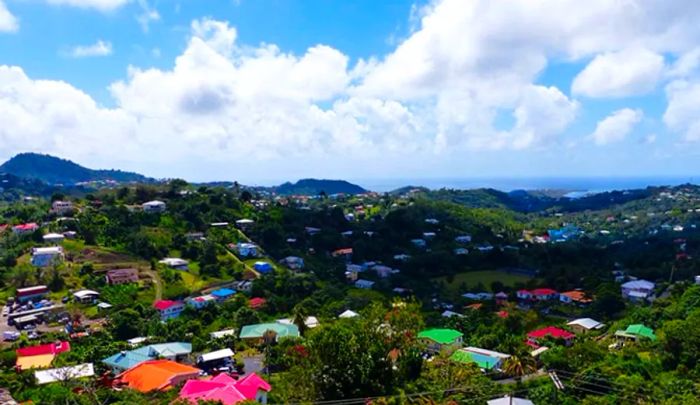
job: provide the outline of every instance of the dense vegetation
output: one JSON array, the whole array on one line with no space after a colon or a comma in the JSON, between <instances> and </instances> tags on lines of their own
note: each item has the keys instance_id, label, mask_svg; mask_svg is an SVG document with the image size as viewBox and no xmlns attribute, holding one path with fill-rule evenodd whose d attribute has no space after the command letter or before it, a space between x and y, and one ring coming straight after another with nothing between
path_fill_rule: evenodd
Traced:
<instances>
[{"instance_id":1,"label":"dense vegetation","mask_svg":"<svg viewBox=\"0 0 700 405\"><path fill-rule=\"evenodd\" d=\"M89 335L72 339L72 350L57 357L53 367L92 362L101 376L107 370L101 359L128 348L127 339L148 335L154 342L191 341L195 354L227 347L234 349L239 362L262 355L266 377L272 383L271 404L372 398L375 403L481 403L510 392L539 404L700 403L700 287L692 284L698 267L700 189L690 186L603 194L575 200L537 193L502 193L489 190L406 190L393 194L367 194L330 197L334 189L312 198L275 197L242 187L197 187L176 179L166 184L138 185L71 194L69 189L45 199L6 202L0 205L0 224L40 223L41 230L16 236L8 226L0 235L0 301L14 295L18 287L47 284L55 301L82 287L100 291L100 299L113 305L106 313L93 306L68 302L66 310L71 319L79 319ZM38 340L24 336L0 350L0 387L9 389L16 399L45 403L172 403L178 390L147 394L129 390L114 391L103 377L37 386L31 371L14 372L15 348L69 338L63 329L52 322ZM417 334L427 327L448 327L463 333L465 344L511 354L501 373L483 372L476 365L454 362L446 352L429 357ZM182 299L230 282L254 279L252 289L218 305L187 309L177 318L163 323L151 304L158 298ZM606 324L602 330L577 335L570 346L548 340L549 350L535 359L525 341L527 332L550 324L566 329L567 320L589 316ZM289 317L300 328L302 338L249 343L232 336L212 340L211 332ZM77 238L65 241L66 262L38 270L29 263L29 249L41 245L43 233L75 231ZM594 300L588 305L517 301L516 290L542 287L564 291L580 289ZM634 304L622 299L615 275L648 279L657 283L657 300ZM376 283L371 289L355 288L346 275L348 263L375 262L399 271L385 277L368 269L359 277ZM614 347L616 331L641 323L653 329L658 339ZM139 268L141 280L138 284L106 286L104 270L123 267ZM531 238L570 225L581 231L567 241L538 243ZM261 249L261 258L241 258L229 245L253 240ZM508 303L464 298L464 292L508 293ZM78 209L66 215L49 212L51 200L71 200ZM181 257L189 261L189 271L176 271L157 262L164 257ZM152 200L166 201L167 211L160 213L142 212L139 204ZM280 263L287 255L304 258L305 269L295 272ZM259 259L273 263L273 272L258 276L251 266ZM259 309L248 306L249 297L264 297L267 305ZM303 321L309 316L316 316L322 325L309 330ZM546 372L554 372L566 388L558 390ZM359 312L358 318L337 319L345 309ZM352 259L331 253L352 247ZM254 220L244 228L233 226L241 218ZM471 241L458 244L456 237L470 235ZM446 308L460 316L440 316Z\"/></svg>"}]
</instances>

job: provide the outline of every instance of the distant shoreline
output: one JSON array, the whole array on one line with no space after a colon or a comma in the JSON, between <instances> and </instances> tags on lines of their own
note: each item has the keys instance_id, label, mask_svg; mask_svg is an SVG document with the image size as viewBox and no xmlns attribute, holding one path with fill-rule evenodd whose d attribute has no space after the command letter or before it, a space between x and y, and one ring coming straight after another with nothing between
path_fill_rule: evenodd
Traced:
<instances>
[{"instance_id":1,"label":"distant shoreline","mask_svg":"<svg viewBox=\"0 0 700 405\"><path fill-rule=\"evenodd\" d=\"M700 183L700 176L660 176L658 177L568 177L494 178L434 178L412 179L346 179L352 183L357 184L366 189L378 192L387 192L408 186L423 187L433 190L445 188L466 190L471 189L490 188L505 192L510 192L516 190L560 190L574 198L586 194L593 194L607 191L641 189L652 186L676 186L690 183L695 184Z\"/></svg>"}]
</instances>

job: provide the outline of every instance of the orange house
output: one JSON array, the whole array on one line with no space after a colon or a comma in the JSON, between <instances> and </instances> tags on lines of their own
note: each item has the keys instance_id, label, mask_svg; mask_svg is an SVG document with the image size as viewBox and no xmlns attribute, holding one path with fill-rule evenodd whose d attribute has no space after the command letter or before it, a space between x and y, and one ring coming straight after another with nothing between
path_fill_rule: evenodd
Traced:
<instances>
[{"instance_id":1,"label":"orange house","mask_svg":"<svg viewBox=\"0 0 700 405\"><path fill-rule=\"evenodd\" d=\"M202 370L189 366L185 365L169 360L152 360L143 362L123 372L116 377L115 382L120 383L143 393L158 390L165 390L191 379L197 378Z\"/></svg>"}]
</instances>

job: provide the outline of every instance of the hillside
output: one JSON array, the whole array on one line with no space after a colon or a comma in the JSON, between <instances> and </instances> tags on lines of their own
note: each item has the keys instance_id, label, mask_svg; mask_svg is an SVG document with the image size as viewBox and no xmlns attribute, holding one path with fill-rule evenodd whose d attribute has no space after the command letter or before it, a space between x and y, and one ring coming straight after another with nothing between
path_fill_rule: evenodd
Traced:
<instances>
[{"instance_id":1,"label":"hillside","mask_svg":"<svg viewBox=\"0 0 700 405\"><path fill-rule=\"evenodd\" d=\"M0 166L0 173L8 173L19 177L37 179L50 184L60 184L69 185L82 182L111 180L118 182L148 182L153 180L136 173L117 170L95 170L83 167L69 160L58 158L53 156L33 153L23 153L15 156Z\"/></svg>"},{"instance_id":2,"label":"hillside","mask_svg":"<svg viewBox=\"0 0 700 405\"><path fill-rule=\"evenodd\" d=\"M361 187L343 180L302 179L294 183L287 182L273 188L274 193L285 195L317 195L324 191L327 195L338 194L342 193L354 195L363 193L368 191Z\"/></svg>"}]
</instances>

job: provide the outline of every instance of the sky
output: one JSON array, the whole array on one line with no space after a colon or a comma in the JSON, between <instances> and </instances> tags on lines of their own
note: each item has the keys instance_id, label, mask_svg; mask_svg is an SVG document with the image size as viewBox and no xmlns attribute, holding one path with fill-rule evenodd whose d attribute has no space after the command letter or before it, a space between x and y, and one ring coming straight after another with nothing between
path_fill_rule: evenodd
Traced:
<instances>
[{"instance_id":1,"label":"sky","mask_svg":"<svg viewBox=\"0 0 700 405\"><path fill-rule=\"evenodd\" d=\"M307 177L357 179L408 179L492 177L697 176L700 166L700 19L698 0L383 0L330 1L326 0L0 0L0 161L22 152L42 152L70 159L89 167L130 170L161 178L179 177L192 181L237 180L246 184L268 184Z\"/></svg>"}]
</instances>

